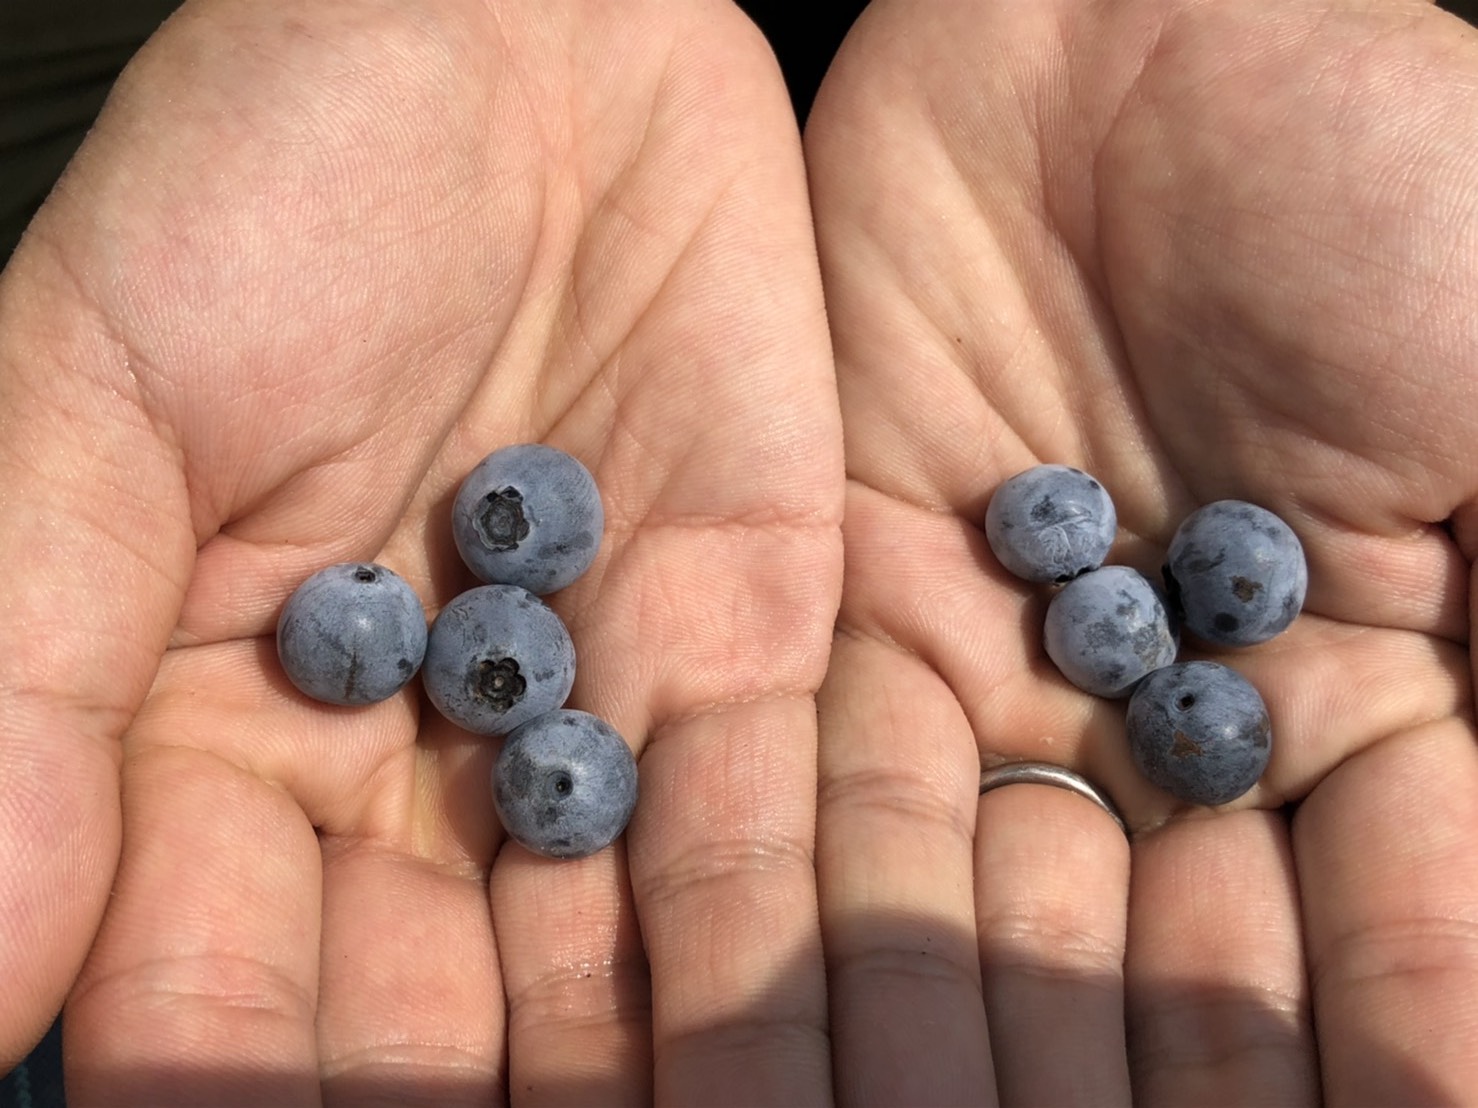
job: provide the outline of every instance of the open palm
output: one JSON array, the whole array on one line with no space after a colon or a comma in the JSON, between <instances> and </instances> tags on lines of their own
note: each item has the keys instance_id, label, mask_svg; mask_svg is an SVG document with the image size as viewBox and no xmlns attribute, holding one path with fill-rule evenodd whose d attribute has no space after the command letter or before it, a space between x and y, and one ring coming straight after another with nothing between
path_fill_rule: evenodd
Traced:
<instances>
[{"instance_id":1,"label":"open palm","mask_svg":"<svg viewBox=\"0 0 1478 1108\"><path fill-rule=\"evenodd\" d=\"M815 791L815 704L840 586L841 441L795 127L765 44L730 5L417 3L345 0L306 5L200 0L173 19L126 73L104 117L6 272L0 297L0 548L4 558L0 823L0 1073L26 1050L67 995L68 1090L75 1103L485 1102L507 1085L519 1101L818 1101L828 1095L824 997L811 852ZM457 731L408 691L366 711L310 704L280 674L270 640L278 608L298 580L331 561L377 558L408 576L431 611L472 582L449 539L450 499L460 478L490 449L521 440L558 444L589 463L602 490L609 528L592 572L551 601L570 625L580 659L572 703L607 717L640 751L642 799L626 843L576 864L549 863L503 842L489 803L492 744Z\"/></svg>"},{"instance_id":2,"label":"open palm","mask_svg":"<svg viewBox=\"0 0 1478 1108\"><path fill-rule=\"evenodd\" d=\"M1464 1099L1478 1086L1478 779L1469 647L1469 570L1478 550L1478 322L1478 142L1478 37L1427 4L923 2L878 0L853 30L808 122L806 145L847 438L846 583L831 672L823 689L818 866L840 1100L853 1103L1272 1103L1417 1103ZM1225 811L1184 809L1136 778L1124 744L1122 706L1082 695L1057 675L1039 644L1045 597L996 566L980 532L987 497L1003 478L1040 461L1087 467L1115 495L1123 534L1112 559L1155 572L1175 525L1196 505L1226 496L1254 500L1284 515L1306 543L1313 583L1304 616L1279 641L1223 657L1261 688L1274 720L1273 762L1258 788ZM1133 844L1098 810L1072 794L1031 785L976 795L980 765L1026 758L1070 766L1108 790L1127 816Z\"/></svg>"}]
</instances>

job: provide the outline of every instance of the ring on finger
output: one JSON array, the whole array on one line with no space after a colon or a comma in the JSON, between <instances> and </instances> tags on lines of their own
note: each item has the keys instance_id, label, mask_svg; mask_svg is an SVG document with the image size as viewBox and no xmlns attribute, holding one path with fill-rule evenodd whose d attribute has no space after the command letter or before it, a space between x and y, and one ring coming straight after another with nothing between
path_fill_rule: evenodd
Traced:
<instances>
[{"instance_id":1,"label":"ring on finger","mask_svg":"<svg viewBox=\"0 0 1478 1108\"><path fill-rule=\"evenodd\" d=\"M1111 817L1127 837L1128 829L1124 819L1106 793L1077 773L1049 763L1035 762L1019 762L1000 765L982 771L980 779L980 794L1008 785L1022 783L1048 785L1074 792L1096 804Z\"/></svg>"}]
</instances>

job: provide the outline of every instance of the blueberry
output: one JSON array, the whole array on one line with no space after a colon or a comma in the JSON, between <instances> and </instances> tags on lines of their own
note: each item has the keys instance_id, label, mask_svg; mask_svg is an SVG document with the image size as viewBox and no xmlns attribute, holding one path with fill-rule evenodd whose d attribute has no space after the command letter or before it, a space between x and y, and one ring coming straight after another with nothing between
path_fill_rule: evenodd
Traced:
<instances>
[{"instance_id":1,"label":"blueberry","mask_svg":"<svg viewBox=\"0 0 1478 1108\"><path fill-rule=\"evenodd\" d=\"M546 713L520 726L507 737L493 770L493 792L496 811L509 836L533 852L556 858L582 858L605 847L624 831L637 802L638 780L636 762L625 740L608 723L589 713L567 709Z\"/></svg>"},{"instance_id":2,"label":"blueberry","mask_svg":"<svg viewBox=\"0 0 1478 1108\"><path fill-rule=\"evenodd\" d=\"M1113 543L1117 525L1116 510L1107 492L1097 480L1082 471L1062 465L1040 465L1016 475L1001 484L990 501L985 518L986 538L998 560L1012 573L1028 581L1063 583L1102 565Z\"/></svg>"},{"instance_id":3,"label":"blueberry","mask_svg":"<svg viewBox=\"0 0 1478 1108\"><path fill-rule=\"evenodd\" d=\"M429 699L443 715L465 729L483 735L504 735L527 721L561 706L572 688L575 665L574 648L566 628L558 616L531 593L514 585L485 585L460 594L441 611L430 629L422 677Z\"/></svg>"},{"instance_id":4,"label":"blueberry","mask_svg":"<svg viewBox=\"0 0 1478 1108\"><path fill-rule=\"evenodd\" d=\"M481 581L517 585L541 596L557 590L579 578L594 560L604 525L603 508L592 475L577 459L558 449L535 443L505 447L487 456L463 482L454 501L452 521L455 543L466 565Z\"/></svg>"},{"instance_id":5,"label":"blueberry","mask_svg":"<svg viewBox=\"0 0 1478 1108\"><path fill-rule=\"evenodd\" d=\"M407 582L388 568L372 563L344 563L320 570L303 582L289 598L279 617L276 636L279 658L291 682L309 697L332 704L358 706L385 700L404 686L420 668L427 643L426 617L420 602Z\"/></svg>"},{"instance_id":6,"label":"blueberry","mask_svg":"<svg viewBox=\"0 0 1478 1108\"><path fill-rule=\"evenodd\" d=\"M1195 511L1181 524L1170 544L1164 574L1171 601L1179 609L1185 628L1207 643L1237 647L1264 642L1287 628L1302 608L1309 580L1302 545L1287 524L1268 510L1243 501L1226 500L1210 503Z\"/></svg>"},{"instance_id":7,"label":"blueberry","mask_svg":"<svg viewBox=\"0 0 1478 1108\"><path fill-rule=\"evenodd\" d=\"M1233 670L1216 662L1194 661L1161 668L1140 682L1129 702L1127 714L1128 739L1133 760L1148 780L1184 802L1207 806L1227 803L1248 791L1262 775L1271 754L1271 725L1264 702L1253 686Z\"/></svg>"},{"instance_id":8,"label":"blueberry","mask_svg":"<svg viewBox=\"0 0 1478 1108\"><path fill-rule=\"evenodd\" d=\"M1101 696L1115 698L1127 696L1136 682L1147 674L1174 661L1179 642L1170 613L1152 582L1138 571L1122 566L1107 566L1079 576L1066 585L1050 602L1045 621L1045 644L1047 652L1064 676L1080 689Z\"/></svg>"}]
</instances>

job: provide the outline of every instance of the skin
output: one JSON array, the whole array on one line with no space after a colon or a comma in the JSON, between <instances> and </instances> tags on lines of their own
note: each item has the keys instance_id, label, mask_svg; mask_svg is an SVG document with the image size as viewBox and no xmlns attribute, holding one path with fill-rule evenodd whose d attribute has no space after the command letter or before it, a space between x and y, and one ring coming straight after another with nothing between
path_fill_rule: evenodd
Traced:
<instances>
[{"instance_id":1,"label":"skin","mask_svg":"<svg viewBox=\"0 0 1478 1108\"><path fill-rule=\"evenodd\" d=\"M882 0L867 10L834 64L806 128L806 150L847 438L846 585L822 709L818 862L838 1101L847 1104L1420 1104L1468 1102L1478 1084L1478 784L1469 611L1478 491L1478 314L1478 33L1424 3ZM1111 558L1153 572L1177 523L1198 504L1235 495L1277 510L1306 543L1312 577L1306 612L1283 637L1235 656L1268 702L1278 743L1263 783L1229 811L1183 810L1135 778L1124 745L1122 707L1080 694L1055 675L1038 642L1045 597L996 565L974 523L1000 480L1047 460L1095 474L1115 498L1123 534ZM1134 830L1131 844L1093 804L1060 790L1022 784L977 796L980 764L1036 759L1072 767L1111 792Z\"/></svg>"},{"instance_id":2,"label":"skin","mask_svg":"<svg viewBox=\"0 0 1478 1108\"><path fill-rule=\"evenodd\" d=\"M1456 22L1419 3L884 2L847 42L806 129L806 163L848 442L843 606L825 681L819 767L810 692L823 677L840 565L841 446L799 160L774 67L754 32L722 5L319 4L280 9L214 0L172 26L137 67L0 286L0 544L4 544L0 836L4 1051L18 1057L68 992L68 1072L76 1102L565 1101L695 1103L1354 1103L1460 1102L1478 1080L1478 760L1473 745L1468 586L1477 543L1474 420L1478 46ZM316 564L379 552L442 602L458 576L444 526L451 489L490 442L542 437L589 458L617 513L593 572L558 600L584 650L576 696L641 746L642 800L626 846L568 865L501 850L483 801L487 748L419 719L409 697L353 717L293 706L258 657L276 603ZM1041 596L992 565L977 524L995 482L1044 459L1083 465L1113 491L1127 535L1116 555L1147 570L1187 510L1222 495L1256 497L1293 522L1311 555L1309 614L1244 660L1284 739L1264 784L1230 813L1181 813L1132 775L1118 708L1066 687L1038 650ZM1081 797L1023 784L976 797L980 761L1028 756L1076 767L1110 791L1134 827L1133 845Z\"/></svg>"},{"instance_id":3,"label":"skin","mask_svg":"<svg viewBox=\"0 0 1478 1108\"><path fill-rule=\"evenodd\" d=\"M772 57L758 32L728 4L206 0L190 4L144 49L0 282L0 700L0 980L0 1073L38 1038L65 998L68 1101L79 1105L467 1103L824 1103L831 1095L814 871L816 711L840 582L841 436L797 131ZM326 709L292 693L270 649L277 608L313 569L349 558L382 561L412 582L431 614L471 581L450 540L450 505L460 479L496 445L545 440L588 462L609 505L602 551L587 576L553 599L581 653L573 704L606 717L639 751L643 802L625 841L582 862L549 862L502 841L487 791L496 746L447 725L409 691L361 712Z\"/></svg>"}]
</instances>

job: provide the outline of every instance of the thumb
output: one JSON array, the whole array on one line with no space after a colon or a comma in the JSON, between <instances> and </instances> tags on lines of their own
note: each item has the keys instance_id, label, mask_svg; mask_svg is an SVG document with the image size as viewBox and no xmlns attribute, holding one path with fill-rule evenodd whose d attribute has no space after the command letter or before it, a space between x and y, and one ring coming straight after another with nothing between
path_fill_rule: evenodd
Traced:
<instances>
[{"instance_id":1,"label":"thumb","mask_svg":"<svg viewBox=\"0 0 1478 1108\"><path fill-rule=\"evenodd\" d=\"M51 1023L87 954L106 901L120 847L119 740L149 688L177 616L195 552L183 474L171 448L130 393L129 357L70 281L62 244L68 229L42 217L0 278L0 859L0 975L7 1003L0 1004L0 1074L18 1062Z\"/></svg>"}]
</instances>

